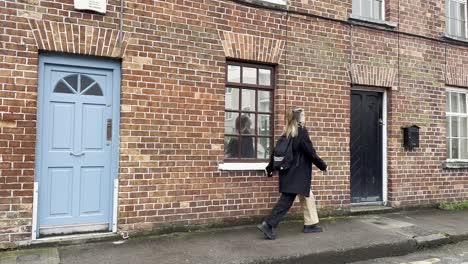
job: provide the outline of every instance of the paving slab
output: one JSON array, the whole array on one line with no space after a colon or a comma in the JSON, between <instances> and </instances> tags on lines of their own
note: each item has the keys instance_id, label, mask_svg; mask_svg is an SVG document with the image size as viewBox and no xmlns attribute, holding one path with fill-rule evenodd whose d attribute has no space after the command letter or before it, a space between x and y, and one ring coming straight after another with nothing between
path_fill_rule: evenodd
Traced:
<instances>
[{"instance_id":1,"label":"paving slab","mask_svg":"<svg viewBox=\"0 0 468 264\"><path fill-rule=\"evenodd\" d=\"M34 249L19 250L0 252L0 263L3 264L59 264L60 260L58 250L57 248L38 248Z\"/></svg>"}]
</instances>

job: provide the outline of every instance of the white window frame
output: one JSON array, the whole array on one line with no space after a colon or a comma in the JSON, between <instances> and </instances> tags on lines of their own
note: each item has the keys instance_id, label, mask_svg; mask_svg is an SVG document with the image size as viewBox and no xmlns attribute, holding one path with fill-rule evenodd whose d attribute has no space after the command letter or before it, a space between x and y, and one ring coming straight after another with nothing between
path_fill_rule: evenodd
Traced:
<instances>
[{"instance_id":1,"label":"white window frame","mask_svg":"<svg viewBox=\"0 0 468 264\"><path fill-rule=\"evenodd\" d=\"M263 1L272 3L282 5L287 5L287 0L263 0Z\"/></svg>"},{"instance_id":2,"label":"white window frame","mask_svg":"<svg viewBox=\"0 0 468 264\"><path fill-rule=\"evenodd\" d=\"M449 112L451 109L446 110L446 125L447 123L447 119L450 117L467 117L468 119L468 89L454 88L451 87L446 89L446 95L448 95L446 99L447 104L447 100L451 100L451 99L450 93L460 93L465 94L466 108L466 114ZM451 143L450 139L453 138L449 133L450 130L447 127L446 134L446 140L448 140L448 144L451 146L447 146L447 161L450 162L468 162L468 159L463 159L459 158L457 159L453 159L451 158L452 152ZM458 149L461 150L461 127L462 126L458 125L459 133L458 132L459 136L458 135L459 142ZM452 126L451 122L449 122L448 126ZM458 154L461 156L461 153ZM458 107L460 108L460 104ZM467 130L467 134L468 136L468 132Z\"/></svg>"},{"instance_id":3,"label":"white window frame","mask_svg":"<svg viewBox=\"0 0 468 264\"><path fill-rule=\"evenodd\" d=\"M385 1L387 0L381 0L382 4L381 13L381 18L370 17L366 17L362 15L362 4L363 6L362 0L355 0L360 2L361 10L359 10L359 14L351 13L354 15L361 17L375 20L384 21L386 20L385 13ZM372 5L377 1L380 1L378 0L372 0ZM371 6L370 8L373 12L374 9L374 6Z\"/></svg>"},{"instance_id":4,"label":"white window frame","mask_svg":"<svg viewBox=\"0 0 468 264\"><path fill-rule=\"evenodd\" d=\"M468 38L468 1L466 0L446 0L446 34L449 36L451 36L466 39ZM465 35L464 37L459 35L453 34L453 32L450 32L450 23L454 18L450 17L450 2L455 2L465 4Z\"/></svg>"}]
</instances>

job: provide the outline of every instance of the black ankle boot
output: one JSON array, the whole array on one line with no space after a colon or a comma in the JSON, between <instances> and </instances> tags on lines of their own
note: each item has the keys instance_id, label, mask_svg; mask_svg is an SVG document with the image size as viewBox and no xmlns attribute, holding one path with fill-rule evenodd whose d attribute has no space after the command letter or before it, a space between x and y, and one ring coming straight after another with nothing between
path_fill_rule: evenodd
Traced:
<instances>
[{"instance_id":1,"label":"black ankle boot","mask_svg":"<svg viewBox=\"0 0 468 264\"><path fill-rule=\"evenodd\" d=\"M274 240L276 237L273 227L268 224L267 222L263 221L261 224L257 225L257 228L264 234L267 239Z\"/></svg>"},{"instance_id":2,"label":"black ankle boot","mask_svg":"<svg viewBox=\"0 0 468 264\"><path fill-rule=\"evenodd\" d=\"M306 233L314 233L323 232L322 227L321 227L317 224L313 224L315 225L304 225L304 227L303 232Z\"/></svg>"}]
</instances>

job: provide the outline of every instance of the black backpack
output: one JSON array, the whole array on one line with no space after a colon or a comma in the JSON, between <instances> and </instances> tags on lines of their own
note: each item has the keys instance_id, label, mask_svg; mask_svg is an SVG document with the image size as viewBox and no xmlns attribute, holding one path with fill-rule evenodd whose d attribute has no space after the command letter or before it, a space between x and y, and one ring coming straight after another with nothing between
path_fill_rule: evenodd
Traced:
<instances>
[{"instance_id":1,"label":"black backpack","mask_svg":"<svg viewBox=\"0 0 468 264\"><path fill-rule=\"evenodd\" d=\"M273 170L278 171L285 171L292 167L294 160L292 148L293 142L293 138L291 137L287 137L283 134L278 140L274 149L273 154Z\"/></svg>"}]
</instances>

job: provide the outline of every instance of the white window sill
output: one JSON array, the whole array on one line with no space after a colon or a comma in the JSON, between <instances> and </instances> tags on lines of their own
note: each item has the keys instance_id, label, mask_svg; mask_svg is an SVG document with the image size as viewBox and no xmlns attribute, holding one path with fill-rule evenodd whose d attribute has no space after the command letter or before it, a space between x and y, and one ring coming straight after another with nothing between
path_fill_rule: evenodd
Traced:
<instances>
[{"instance_id":1,"label":"white window sill","mask_svg":"<svg viewBox=\"0 0 468 264\"><path fill-rule=\"evenodd\" d=\"M468 43L468 39L466 38L459 37L457 36L453 36L446 33L445 33L444 37L447 39L452 40L459 41L461 42Z\"/></svg>"},{"instance_id":2,"label":"white window sill","mask_svg":"<svg viewBox=\"0 0 468 264\"><path fill-rule=\"evenodd\" d=\"M219 170L228 171L263 171L266 167L269 164L265 162L266 163L227 163L219 164L218 168Z\"/></svg>"},{"instance_id":3,"label":"white window sill","mask_svg":"<svg viewBox=\"0 0 468 264\"><path fill-rule=\"evenodd\" d=\"M447 161L443 163L444 170L445 169L464 169L468 168L468 161Z\"/></svg>"},{"instance_id":4,"label":"white window sill","mask_svg":"<svg viewBox=\"0 0 468 264\"><path fill-rule=\"evenodd\" d=\"M240 0L254 5L262 6L278 8L283 9L287 9L287 0Z\"/></svg>"},{"instance_id":5,"label":"white window sill","mask_svg":"<svg viewBox=\"0 0 468 264\"><path fill-rule=\"evenodd\" d=\"M383 26L392 28L396 28L398 24L399 23L394 22L390 22L388 21L371 18L359 16L360 15L350 14L349 17L350 20L356 20L354 21L369 23L381 26Z\"/></svg>"}]
</instances>

